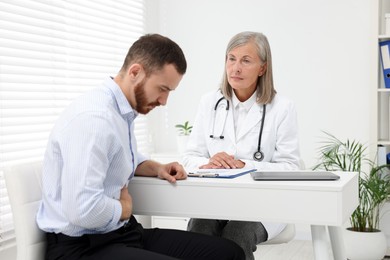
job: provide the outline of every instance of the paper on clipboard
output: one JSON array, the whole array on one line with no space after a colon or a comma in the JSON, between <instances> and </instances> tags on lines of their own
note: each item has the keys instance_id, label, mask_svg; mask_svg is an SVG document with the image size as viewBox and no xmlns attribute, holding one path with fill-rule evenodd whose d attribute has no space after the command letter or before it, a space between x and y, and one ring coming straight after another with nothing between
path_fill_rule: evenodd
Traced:
<instances>
[{"instance_id":1,"label":"paper on clipboard","mask_svg":"<svg viewBox=\"0 0 390 260\"><path fill-rule=\"evenodd\" d=\"M257 170L255 169L246 168L243 168L239 169L203 169L187 170L189 178L190 177L211 178L235 178L242 175L255 171Z\"/></svg>"}]
</instances>

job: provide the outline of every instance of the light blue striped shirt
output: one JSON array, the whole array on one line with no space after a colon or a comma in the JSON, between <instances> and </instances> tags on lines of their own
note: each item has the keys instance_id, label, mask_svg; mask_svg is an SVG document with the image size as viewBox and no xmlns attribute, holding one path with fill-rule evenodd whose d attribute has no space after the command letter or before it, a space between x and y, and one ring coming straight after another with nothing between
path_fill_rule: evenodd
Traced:
<instances>
[{"instance_id":1,"label":"light blue striped shirt","mask_svg":"<svg viewBox=\"0 0 390 260\"><path fill-rule=\"evenodd\" d=\"M71 236L80 236L84 234L105 233L119 228L125 223L120 218L122 210L119 200L121 188L133 177L136 166L147 159L137 152L133 121L138 114L132 109L120 88L111 78L107 78L101 87L97 88L75 100L62 114L55 125L49 138L44 160L43 171L43 198L37 216L37 222L40 228L47 232L62 233Z\"/></svg>"}]
</instances>

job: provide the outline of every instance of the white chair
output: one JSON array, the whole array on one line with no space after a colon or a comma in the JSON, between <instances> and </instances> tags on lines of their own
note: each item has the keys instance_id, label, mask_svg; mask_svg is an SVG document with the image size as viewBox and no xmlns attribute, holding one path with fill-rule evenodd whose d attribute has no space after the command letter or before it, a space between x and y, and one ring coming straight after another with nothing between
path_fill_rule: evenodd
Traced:
<instances>
[{"instance_id":1,"label":"white chair","mask_svg":"<svg viewBox=\"0 0 390 260\"><path fill-rule=\"evenodd\" d=\"M254 258L257 259L263 259L263 254L267 252L272 248L275 247L279 247L291 241L295 236L295 225L293 224L287 224L285 228L275 237L271 239L257 245L257 249L254 253ZM280 250L284 250L286 249L282 249Z\"/></svg>"},{"instance_id":2,"label":"white chair","mask_svg":"<svg viewBox=\"0 0 390 260\"><path fill-rule=\"evenodd\" d=\"M286 243L292 240L295 236L295 225L293 224L287 224L286 226L278 235L271 239L259 244L259 246L264 245L268 245L281 244Z\"/></svg>"},{"instance_id":3,"label":"white chair","mask_svg":"<svg viewBox=\"0 0 390 260\"><path fill-rule=\"evenodd\" d=\"M16 236L17 256L17 260L39 260L44 259L46 239L43 232L38 227L35 220L37 211L42 197L42 184L41 180L42 170L42 162L33 162L9 167L4 169L4 173L6 185L8 192L11 207L12 211Z\"/></svg>"}]
</instances>

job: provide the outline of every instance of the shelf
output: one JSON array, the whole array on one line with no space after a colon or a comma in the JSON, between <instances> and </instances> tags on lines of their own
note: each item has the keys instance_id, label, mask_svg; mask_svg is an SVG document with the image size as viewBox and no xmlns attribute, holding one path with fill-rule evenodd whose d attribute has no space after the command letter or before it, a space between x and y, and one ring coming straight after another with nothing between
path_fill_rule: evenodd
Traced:
<instances>
[{"instance_id":1,"label":"shelf","mask_svg":"<svg viewBox=\"0 0 390 260\"><path fill-rule=\"evenodd\" d=\"M381 145L388 147L390 150L390 88L386 88L385 85L383 72L381 58L381 48L380 43L387 41L390 41L390 35L388 27L386 31L386 14L390 13L390 0L377 0L377 28L374 29L378 32L377 37L377 42L376 46L374 46L378 55L377 59L375 59L376 62L375 66L376 70L376 92L375 99L376 109L374 117L375 119L375 138L373 139L376 146Z\"/></svg>"},{"instance_id":2,"label":"shelf","mask_svg":"<svg viewBox=\"0 0 390 260\"><path fill-rule=\"evenodd\" d=\"M386 40L390 40L390 35L379 35L378 38L380 41Z\"/></svg>"},{"instance_id":3,"label":"shelf","mask_svg":"<svg viewBox=\"0 0 390 260\"><path fill-rule=\"evenodd\" d=\"M384 145L385 146L390 145L390 140L378 140L377 144L380 145Z\"/></svg>"},{"instance_id":4,"label":"shelf","mask_svg":"<svg viewBox=\"0 0 390 260\"><path fill-rule=\"evenodd\" d=\"M386 88L384 77L383 69L382 60L382 50L381 44L386 41L390 41L390 35L389 28L386 29L386 14L390 13L390 0L376 0L377 13L377 21L375 29L377 33L376 38L377 43L373 46L377 56L374 60L376 64L371 65L375 68L376 87L372 90L376 92L374 96L375 99L373 103L375 104L373 114L374 126L372 138L372 143L377 147L376 152L369 155L373 158L377 156L378 152L381 148L379 146L386 146L386 155L390 150L390 88Z\"/></svg>"}]
</instances>

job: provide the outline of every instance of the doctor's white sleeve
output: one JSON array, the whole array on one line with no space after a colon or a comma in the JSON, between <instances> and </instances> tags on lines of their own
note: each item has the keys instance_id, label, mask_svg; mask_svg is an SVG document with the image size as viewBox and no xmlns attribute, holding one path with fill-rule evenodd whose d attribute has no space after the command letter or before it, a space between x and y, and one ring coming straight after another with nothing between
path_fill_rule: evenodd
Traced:
<instances>
[{"instance_id":1,"label":"doctor's white sleeve","mask_svg":"<svg viewBox=\"0 0 390 260\"><path fill-rule=\"evenodd\" d=\"M208 125L205 119L209 118L203 114L209 112L213 112L207 108L205 97L203 97L198 108L198 111L194 122L192 131L190 135L186 150L183 157L183 165L187 168L197 168L208 163L210 157L207 146L206 137L206 131L208 131Z\"/></svg>"}]
</instances>

